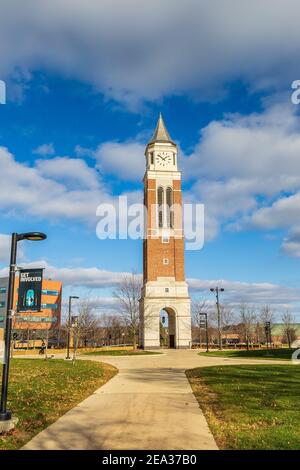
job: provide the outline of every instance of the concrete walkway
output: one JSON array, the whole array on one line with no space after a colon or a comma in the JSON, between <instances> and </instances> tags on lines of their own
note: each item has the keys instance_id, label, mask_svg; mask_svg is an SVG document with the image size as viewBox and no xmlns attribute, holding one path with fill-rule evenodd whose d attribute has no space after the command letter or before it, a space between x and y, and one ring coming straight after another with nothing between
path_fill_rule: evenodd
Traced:
<instances>
[{"instance_id":1,"label":"concrete walkway","mask_svg":"<svg viewBox=\"0 0 300 470\"><path fill-rule=\"evenodd\" d=\"M201 410L193 394L184 371L190 368L213 365L247 363L270 363L270 361L254 360L241 360L198 356L195 350L166 350L164 355L111 357L105 356L85 356L84 359L96 360L112 364L119 369L118 375L31 440L22 448L35 450L52 449L62 450L73 449L101 449L110 450L114 449L193 450L218 449Z\"/></svg>"}]
</instances>

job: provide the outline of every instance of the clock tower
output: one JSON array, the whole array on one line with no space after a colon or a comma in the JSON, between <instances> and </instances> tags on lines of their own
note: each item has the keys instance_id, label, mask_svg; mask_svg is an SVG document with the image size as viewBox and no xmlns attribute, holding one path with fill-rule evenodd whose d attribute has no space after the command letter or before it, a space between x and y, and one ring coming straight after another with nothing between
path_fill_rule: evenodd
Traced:
<instances>
[{"instance_id":1,"label":"clock tower","mask_svg":"<svg viewBox=\"0 0 300 470\"><path fill-rule=\"evenodd\" d=\"M177 147L170 137L160 114L154 134L147 146L145 151L146 161L146 170L144 178L144 204L146 208L145 225L145 235L143 243L143 284L140 305L140 342L142 347L146 349L160 347L162 329L167 335L167 346L175 348L189 348L191 344L191 324L190 299L184 272L184 238L182 218L181 174L177 165ZM161 319L161 311L165 312Z\"/></svg>"}]
</instances>

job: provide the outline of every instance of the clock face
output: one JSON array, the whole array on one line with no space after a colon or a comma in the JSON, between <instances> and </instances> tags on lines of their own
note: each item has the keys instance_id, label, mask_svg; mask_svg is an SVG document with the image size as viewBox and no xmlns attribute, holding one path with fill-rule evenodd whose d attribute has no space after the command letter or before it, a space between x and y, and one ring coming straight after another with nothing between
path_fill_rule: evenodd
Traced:
<instances>
[{"instance_id":1,"label":"clock face","mask_svg":"<svg viewBox=\"0 0 300 470\"><path fill-rule=\"evenodd\" d=\"M173 162L173 157L172 153L168 152L159 152L156 156L155 161L157 166L164 168L165 167L170 166Z\"/></svg>"}]
</instances>

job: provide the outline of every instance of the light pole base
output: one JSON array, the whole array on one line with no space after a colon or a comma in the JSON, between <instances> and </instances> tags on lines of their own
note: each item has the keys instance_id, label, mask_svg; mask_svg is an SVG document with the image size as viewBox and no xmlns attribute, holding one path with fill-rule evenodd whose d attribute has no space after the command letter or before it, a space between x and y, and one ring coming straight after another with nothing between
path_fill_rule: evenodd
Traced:
<instances>
[{"instance_id":1,"label":"light pole base","mask_svg":"<svg viewBox=\"0 0 300 470\"><path fill-rule=\"evenodd\" d=\"M12 419L12 412L9 410L4 411L6 412L0 412L0 422L3 422L8 421Z\"/></svg>"},{"instance_id":2,"label":"light pole base","mask_svg":"<svg viewBox=\"0 0 300 470\"><path fill-rule=\"evenodd\" d=\"M14 417L6 420L0 420L0 434L6 433L10 431L15 428L15 427L18 422L18 418Z\"/></svg>"}]
</instances>

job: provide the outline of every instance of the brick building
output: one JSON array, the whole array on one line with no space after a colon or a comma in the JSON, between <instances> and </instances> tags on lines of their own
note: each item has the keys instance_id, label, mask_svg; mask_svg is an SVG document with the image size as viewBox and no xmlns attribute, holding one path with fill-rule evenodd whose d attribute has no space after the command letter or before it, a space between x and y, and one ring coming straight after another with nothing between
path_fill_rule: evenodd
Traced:
<instances>
[{"instance_id":1,"label":"brick building","mask_svg":"<svg viewBox=\"0 0 300 470\"><path fill-rule=\"evenodd\" d=\"M13 330L34 330L38 331L44 330L48 330L56 328L60 325L61 319L61 309L62 287L62 282L54 280L43 279L42 287L41 310L40 312L24 312L16 314L13 320ZM0 328L4 328L5 324L6 308L7 297L8 277L0 278ZM16 276L14 294L14 305L17 305L18 294L19 278Z\"/></svg>"}]
</instances>

